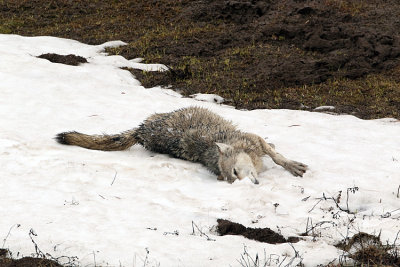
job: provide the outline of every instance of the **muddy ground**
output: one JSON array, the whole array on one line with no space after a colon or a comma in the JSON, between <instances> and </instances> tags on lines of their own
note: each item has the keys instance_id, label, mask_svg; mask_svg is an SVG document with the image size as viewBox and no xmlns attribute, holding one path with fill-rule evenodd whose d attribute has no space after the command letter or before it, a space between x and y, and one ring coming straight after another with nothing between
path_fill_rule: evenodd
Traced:
<instances>
[{"instance_id":1,"label":"muddy ground","mask_svg":"<svg viewBox=\"0 0 400 267\"><path fill-rule=\"evenodd\" d=\"M14 33L26 35L50 35L76 39L91 44L97 44L111 40L119 39L129 43L125 47L109 49L109 53L120 54L130 59L140 57L144 58L145 62L163 63L171 67L172 71L168 73L147 73L131 70L145 86L168 85L185 95L197 93L215 93L226 98L228 103L242 109L267 108L283 108L312 110L318 106L327 105L336 106L335 112L353 114L364 119L387 117L400 118L400 1L356 0L352 1L336 0L289 0L231 1L227 0L133 1L107 1L93 0L73 1L15 0L11 1L0 1L0 33Z\"/></svg>"},{"instance_id":2,"label":"muddy ground","mask_svg":"<svg viewBox=\"0 0 400 267\"><path fill-rule=\"evenodd\" d=\"M43 258L35 257L25 257L18 259L14 259L9 255L9 251L5 249L0 249L0 267L62 267L62 265L58 264L56 261Z\"/></svg>"},{"instance_id":3,"label":"muddy ground","mask_svg":"<svg viewBox=\"0 0 400 267\"><path fill-rule=\"evenodd\" d=\"M269 228L257 228L245 227L244 225L227 220L223 219L217 219L218 226L217 224L217 230L218 234L222 236L227 235L240 235L245 237L249 239L255 240L261 242L272 244L277 244L289 242L295 243L301 240L297 237L290 237L287 239L280 234L276 232Z\"/></svg>"},{"instance_id":4,"label":"muddy ground","mask_svg":"<svg viewBox=\"0 0 400 267\"><path fill-rule=\"evenodd\" d=\"M46 59L50 61L50 62L64 64L68 65L77 66L83 63L87 63L87 62L86 58L79 56L71 54L67 55L62 55L51 53L48 53L38 56L38 58Z\"/></svg>"}]
</instances>

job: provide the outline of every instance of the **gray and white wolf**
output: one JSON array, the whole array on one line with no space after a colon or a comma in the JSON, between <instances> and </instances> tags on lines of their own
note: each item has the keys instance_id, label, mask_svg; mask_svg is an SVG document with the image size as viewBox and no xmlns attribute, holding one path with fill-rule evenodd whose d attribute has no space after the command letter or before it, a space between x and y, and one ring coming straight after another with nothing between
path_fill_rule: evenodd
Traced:
<instances>
[{"instance_id":1,"label":"gray and white wolf","mask_svg":"<svg viewBox=\"0 0 400 267\"><path fill-rule=\"evenodd\" d=\"M307 165L296 161L289 160L277 152L272 144L266 143L264 139L254 134L238 130L231 122L212 112L207 109L199 107L188 107L165 113L157 113L150 116L136 128L112 135L87 135L75 131L59 133L55 139L62 144L79 146L89 149L109 151L125 150L137 143L151 151L168 154L174 157L200 163L217 175L219 180L225 180L231 183L238 179L249 178L253 183L258 184L257 176L263 169L262 157L266 155L270 156L274 162L287 170L295 176L303 176L307 169Z\"/></svg>"}]
</instances>

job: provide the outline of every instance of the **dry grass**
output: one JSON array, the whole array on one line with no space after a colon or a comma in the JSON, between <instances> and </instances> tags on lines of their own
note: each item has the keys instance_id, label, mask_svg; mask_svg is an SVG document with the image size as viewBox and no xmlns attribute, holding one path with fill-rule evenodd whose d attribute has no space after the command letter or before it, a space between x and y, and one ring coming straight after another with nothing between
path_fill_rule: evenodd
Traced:
<instances>
[{"instance_id":1,"label":"dry grass","mask_svg":"<svg viewBox=\"0 0 400 267\"><path fill-rule=\"evenodd\" d=\"M212 21L190 20L187 13L193 3L187 0L173 1L105 1L96 0L70 1L19 0L9 1L2 0L0 4L0 33L31 35L49 35L75 39L91 44L97 44L111 40L119 39L129 43L127 46L108 50L109 53L122 55L128 58L144 57L146 62L164 63L172 67L175 73L140 73L133 71L147 88L158 84L168 85L186 95L197 93L215 93L227 99L227 103L243 109L270 108L312 109L322 105L334 105L338 113L349 113L366 119L386 117L400 118L400 94L399 67L395 70L371 74L355 79L332 77L316 84L306 81L297 85L290 83L286 86L279 85L280 81L286 77L271 77L262 73L262 69L269 68L286 60L296 61L307 57L317 61L323 58L322 54L304 51L300 46L290 44L290 40L284 35L273 35L262 41L251 40L254 33L241 30L239 37L235 37L236 32L240 30L240 24L225 18L217 18ZM334 10L354 16L366 16L380 1L361 1L325 0L323 4ZM288 8L285 1L276 6L278 10ZM244 34L243 38L250 38L246 43L238 39ZM266 62L273 62L269 65L262 66ZM286 70L296 72L296 68ZM384 25L385 30L391 25ZM272 74L280 76L280 72ZM313 1L310 5L316 5Z\"/></svg>"}]
</instances>

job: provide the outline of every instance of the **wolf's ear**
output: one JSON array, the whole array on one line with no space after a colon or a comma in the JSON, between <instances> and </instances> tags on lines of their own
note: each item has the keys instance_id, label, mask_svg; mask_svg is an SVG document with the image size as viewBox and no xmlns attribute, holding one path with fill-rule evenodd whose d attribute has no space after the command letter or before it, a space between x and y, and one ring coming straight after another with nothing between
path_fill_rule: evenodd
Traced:
<instances>
[{"instance_id":1,"label":"wolf's ear","mask_svg":"<svg viewBox=\"0 0 400 267\"><path fill-rule=\"evenodd\" d=\"M221 154L225 154L229 151L233 150L233 147L229 145L222 143L216 143L216 147L217 146L220 153Z\"/></svg>"}]
</instances>

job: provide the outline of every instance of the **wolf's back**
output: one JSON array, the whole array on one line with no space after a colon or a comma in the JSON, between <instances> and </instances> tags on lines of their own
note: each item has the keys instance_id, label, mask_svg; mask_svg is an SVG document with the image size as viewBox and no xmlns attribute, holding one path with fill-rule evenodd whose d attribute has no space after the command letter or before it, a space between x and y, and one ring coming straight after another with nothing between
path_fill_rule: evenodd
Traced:
<instances>
[{"instance_id":1,"label":"wolf's back","mask_svg":"<svg viewBox=\"0 0 400 267\"><path fill-rule=\"evenodd\" d=\"M189 107L176 110L172 112L155 114L146 119L138 128L135 135L139 144L143 145L146 149L160 153L170 154L175 157L195 161L196 154L198 158L202 152L214 146L220 134L235 132L236 129L231 122L224 119L220 116L204 108L198 107ZM193 156L186 156L190 154Z\"/></svg>"},{"instance_id":2,"label":"wolf's back","mask_svg":"<svg viewBox=\"0 0 400 267\"><path fill-rule=\"evenodd\" d=\"M55 138L58 143L66 145L73 145L78 146L89 149L95 150L112 151L116 151L123 150L127 149L133 145L137 142L134 135L135 133L135 128L118 134L112 135L90 135L84 134L74 131L69 132L65 132L57 134Z\"/></svg>"},{"instance_id":3,"label":"wolf's back","mask_svg":"<svg viewBox=\"0 0 400 267\"><path fill-rule=\"evenodd\" d=\"M61 133L56 136L56 140L61 144L74 145L90 149L109 151L123 150L128 148L136 143L140 144L149 150L160 153L169 154L175 157L193 161L198 161L205 156L204 152L210 149L216 150L215 142L225 142L232 135L237 135L239 132L231 122L224 119L220 116L204 108L196 107L188 107L165 113L157 113L150 116L136 128L124 132L120 134L110 135L88 135L73 131Z\"/></svg>"}]
</instances>

